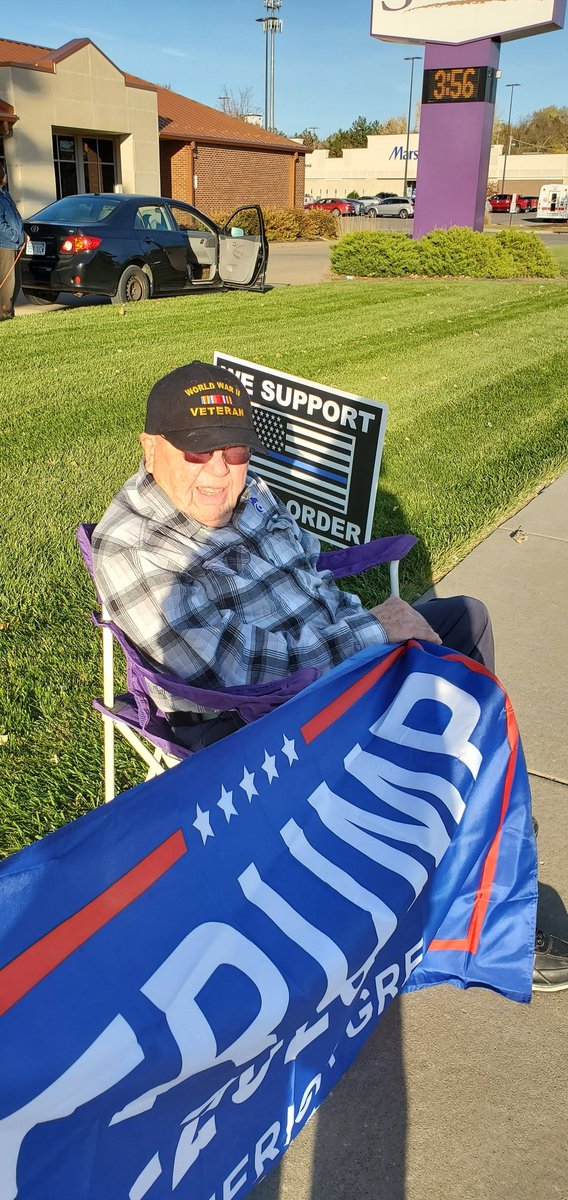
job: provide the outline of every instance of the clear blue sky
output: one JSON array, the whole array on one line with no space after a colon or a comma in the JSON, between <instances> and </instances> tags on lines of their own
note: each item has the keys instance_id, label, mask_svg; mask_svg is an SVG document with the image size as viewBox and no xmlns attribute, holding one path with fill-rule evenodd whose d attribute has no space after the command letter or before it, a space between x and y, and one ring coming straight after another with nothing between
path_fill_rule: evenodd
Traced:
<instances>
[{"instance_id":1,"label":"clear blue sky","mask_svg":"<svg viewBox=\"0 0 568 1200\"><path fill-rule=\"evenodd\" d=\"M264 37L254 18L266 13L261 0L157 0L99 0L91 15L82 16L78 0L60 0L49 6L39 0L28 0L19 13L15 4L4 10L0 24L0 36L55 47L75 37L90 37L120 68L159 84L169 83L174 90L217 108L225 87L236 94L250 87L260 112L264 95ZM289 134L314 126L320 139L340 127L348 127L358 115L381 119L407 112L408 103L408 68L403 56L421 50L370 38L370 0L282 0L283 32L276 38L275 117L277 127ZM497 110L506 119L510 93L504 89L509 81L522 85L514 93L513 121L546 104L568 105L568 29L503 44Z\"/></svg>"}]
</instances>

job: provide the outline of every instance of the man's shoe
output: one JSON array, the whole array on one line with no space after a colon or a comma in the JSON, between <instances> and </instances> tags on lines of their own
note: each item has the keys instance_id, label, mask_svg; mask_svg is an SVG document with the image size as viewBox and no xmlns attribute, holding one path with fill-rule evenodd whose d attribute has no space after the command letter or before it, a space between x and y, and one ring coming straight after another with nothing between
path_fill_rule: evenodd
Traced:
<instances>
[{"instance_id":1,"label":"man's shoe","mask_svg":"<svg viewBox=\"0 0 568 1200\"><path fill-rule=\"evenodd\" d=\"M535 940L535 956L533 972L533 991L551 992L568 989L568 943L552 935L544 933L537 929Z\"/></svg>"}]
</instances>

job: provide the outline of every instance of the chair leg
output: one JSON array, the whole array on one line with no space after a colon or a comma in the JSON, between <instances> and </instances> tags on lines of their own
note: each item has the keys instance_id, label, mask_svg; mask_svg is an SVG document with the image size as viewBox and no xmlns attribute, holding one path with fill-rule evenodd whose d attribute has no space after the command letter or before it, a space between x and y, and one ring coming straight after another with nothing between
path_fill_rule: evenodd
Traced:
<instances>
[{"instance_id":1,"label":"chair leg","mask_svg":"<svg viewBox=\"0 0 568 1200\"><path fill-rule=\"evenodd\" d=\"M400 596L399 583L399 561L396 560L389 563L390 585L391 591L391 595L399 597Z\"/></svg>"},{"instance_id":2,"label":"chair leg","mask_svg":"<svg viewBox=\"0 0 568 1200\"><path fill-rule=\"evenodd\" d=\"M114 722L108 718L103 717L103 746L104 768L104 802L107 803L115 797L114 748Z\"/></svg>"},{"instance_id":3,"label":"chair leg","mask_svg":"<svg viewBox=\"0 0 568 1200\"><path fill-rule=\"evenodd\" d=\"M177 764L180 760L158 748L153 751L148 748L138 735L126 725L121 723L119 719L115 719L114 724L125 739L149 768L148 778L155 776L172 766Z\"/></svg>"},{"instance_id":4,"label":"chair leg","mask_svg":"<svg viewBox=\"0 0 568 1200\"><path fill-rule=\"evenodd\" d=\"M116 794L114 770L114 723L109 718L103 718L103 736L104 788L105 804L113 799ZM106 707L112 708L114 703L114 674L113 651L113 638L110 629L103 624L102 633L103 681L103 699ZM102 610L103 620L108 620L108 614L103 605Z\"/></svg>"},{"instance_id":5,"label":"chair leg","mask_svg":"<svg viewBox=\"0 0 568 1200\"><path fill-rule=\"evenodd\" d=\"M165 772L167 768L164 764L162 751L158 748L156 748L152 757L154 761L149 767L146 778L147 781Z\"/></svg>"}]
</instances>

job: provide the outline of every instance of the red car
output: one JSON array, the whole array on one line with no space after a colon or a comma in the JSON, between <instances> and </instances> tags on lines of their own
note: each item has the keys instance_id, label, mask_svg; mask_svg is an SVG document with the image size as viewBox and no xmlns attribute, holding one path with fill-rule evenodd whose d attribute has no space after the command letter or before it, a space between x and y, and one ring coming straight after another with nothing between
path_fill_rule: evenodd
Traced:
<instances>
[{"instance_id":1,"label":"red car","mask_svg":"<svg viewBox=\"0 0 568 1200\"><path fill-rule=\"evenodd\" d=\"M488 198L489 204L493 212L528 212L537 210L538 201L538 197L513 194L496 194Z\"/></svg>"},{"instance_id":2,"label":"red car","mask_svg":"<svg viewBox=\"0 0 568 1200\"><path fill-rule=\"evenodd\" d=\"M519 211L524 212L536 212L538 207L538 196L524 196L517 195L516 200L516 204Z\"/></svg>"},{"instance_id":3,"label":"red car","mask_svg":"<svg viewBox=\"0 0 568 1200\"><path fill-rule=\"evenodd\" d=\"M339 198L323 198L304 204L305 210L321 209L332 213L336 215L355 215L357 211L357 206L350 200Z\"/></svg>"}]
</instances>

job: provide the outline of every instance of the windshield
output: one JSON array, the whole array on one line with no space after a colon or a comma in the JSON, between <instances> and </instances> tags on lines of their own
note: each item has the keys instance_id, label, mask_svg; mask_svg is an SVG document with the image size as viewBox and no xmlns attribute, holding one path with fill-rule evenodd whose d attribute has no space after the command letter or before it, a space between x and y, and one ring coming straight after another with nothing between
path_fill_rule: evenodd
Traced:
<instances>
[{"instance_id":1,"label":"windshield","mask_svg":"<svg viewBox=\"0 0 568 1200\"><path fill-rule=\"evenodd\" d=\"M33 220L41 219L42 221L68 224L99 224L107 221L119 206L120 200L108 195L73 195L62 198L34 215Z\"/></svg>"}]
</instances>

